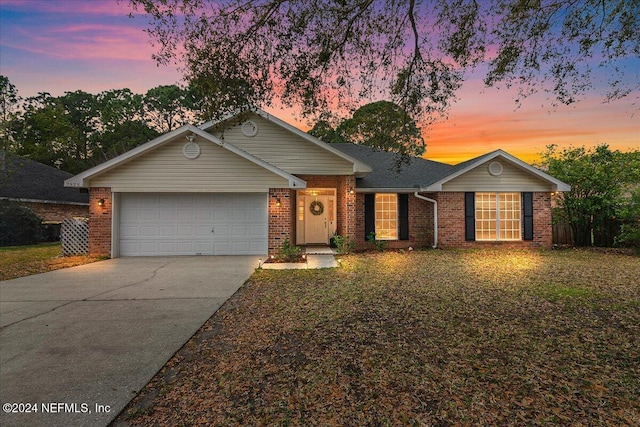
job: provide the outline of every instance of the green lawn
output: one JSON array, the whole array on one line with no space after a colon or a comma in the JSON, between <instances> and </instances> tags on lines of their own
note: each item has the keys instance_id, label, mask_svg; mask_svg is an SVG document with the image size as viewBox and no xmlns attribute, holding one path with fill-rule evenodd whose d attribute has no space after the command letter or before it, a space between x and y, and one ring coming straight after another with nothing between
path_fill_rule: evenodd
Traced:
<instances>
[{"instance_id":1,"label":"green lawn","mask_svg":"<svg viewBox=\"0 0 640 427\"><path fill-rule=\"evenodd\" d=\"M97 258L85 256L79 256L63 257L61 246L62 245L58 242L26 246L0 247L0 280L6 280L73 266L94 262Z\"/></svg>"},{"instance_id":2,"label":"green lawn","mask_svg":"<svg viewBox=\"0 0 640 427\"><path fill-rule=\"evenodd\" d=\"M397 425L640 425L640 261L638 257L580 250L546 251L434 251L405 253L391 252L344 256L342 269L318 271L284 271L260 270L188 341L119 417L134 425Z\"/></svg>"}]
</instances>

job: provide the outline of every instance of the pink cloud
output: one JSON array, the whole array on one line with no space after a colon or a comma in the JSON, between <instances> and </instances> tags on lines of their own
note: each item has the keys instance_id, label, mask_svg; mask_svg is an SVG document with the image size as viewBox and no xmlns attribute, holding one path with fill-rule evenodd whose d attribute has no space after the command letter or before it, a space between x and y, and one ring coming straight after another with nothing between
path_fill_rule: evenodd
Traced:
<instances>
[{"instance_id":1,"label":"pink cloud","mask_svg":"<svg viewBox=\"0 0 640 427\"><path fill-rule=\"evenodd\" d=\"M38 33L24 29L17 29L18 34L13 36L12 40L3 42L5 46L26 51L33 54L44 55L62 59L123 59L141 61L150 61L153 49L149 42L148 37L143 31L136 28L122 26L90 24L73 24L68 26L54 27Z\"/></svg>"},{"instance_id":2,"label":"pink cloud","mask_svg":"<svg viewBox=\"0 0 640 427\"><path fill-rule=\"evenodd\" d=\"M67 14L98 15L127 16L132 10L127 1L106 0L98 1L80 1L76 0L58 1L28 0L2 0L2 7L32 12L37 12Z\"/></svg>"}]
</instances>

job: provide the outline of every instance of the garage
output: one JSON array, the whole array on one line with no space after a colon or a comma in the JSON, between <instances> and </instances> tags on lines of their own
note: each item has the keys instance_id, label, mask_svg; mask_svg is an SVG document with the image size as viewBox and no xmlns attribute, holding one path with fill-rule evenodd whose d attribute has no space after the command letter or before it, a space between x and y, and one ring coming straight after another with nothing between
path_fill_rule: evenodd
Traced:
<instances>
[{"instance_id":1,"label":"garage","mask_svg":"<svg viewBox=\"0 0 640 427\"><path fill-rule=\"evenodd\" d=\"M209 255L263 255L267 253L268 228L267 193L185 193L181 194L159 193L120 193L119 236L120 256Z\"/></svg>"}]
</instances>

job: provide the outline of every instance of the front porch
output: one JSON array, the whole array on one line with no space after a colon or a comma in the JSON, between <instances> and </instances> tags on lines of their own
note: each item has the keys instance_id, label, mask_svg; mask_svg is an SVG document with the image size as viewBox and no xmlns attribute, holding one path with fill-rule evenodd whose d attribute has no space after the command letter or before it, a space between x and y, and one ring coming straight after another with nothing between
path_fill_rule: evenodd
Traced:
<instances>
[{"instance_id":1,"label":"front porch","mask_svg":"<svg viewBox=\"0 0 640 427\"><path fill-rule=\"evenodd\" d=\"M355 237L356 225L356 207L355 176L298 176L307 183L306 189L296 190L286 188L270 189L269 195L268 224L269 255L275 255L286 239L290 242L297 245L329 245L330 238L335 234L345 235Z\"/></svg>"}]
</instances>

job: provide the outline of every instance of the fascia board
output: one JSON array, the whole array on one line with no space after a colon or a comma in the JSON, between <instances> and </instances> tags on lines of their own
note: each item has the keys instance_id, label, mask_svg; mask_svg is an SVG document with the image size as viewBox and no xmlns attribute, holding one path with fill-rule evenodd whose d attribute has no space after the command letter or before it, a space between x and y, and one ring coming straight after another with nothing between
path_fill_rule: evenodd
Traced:
<instances>
[{"instance_id":1,"label":"fascia board","mask_svg":"<svg viewBox=\"0 0 640 427\"><path fill-rule=\"evenodd\" d=\"M570 186L555 178L537 169L517 158L509 154L502 150L498 150L479 157L466 167L451 174L421 189L421 191L442 191L442 186L446 183L495 158L501 157L518 168L543 180L551 184L552 191L570 191Z\"/></svg>"}]
</instances>

